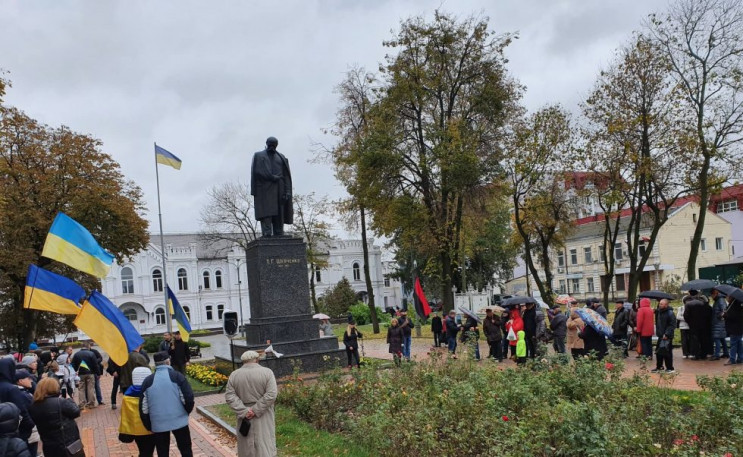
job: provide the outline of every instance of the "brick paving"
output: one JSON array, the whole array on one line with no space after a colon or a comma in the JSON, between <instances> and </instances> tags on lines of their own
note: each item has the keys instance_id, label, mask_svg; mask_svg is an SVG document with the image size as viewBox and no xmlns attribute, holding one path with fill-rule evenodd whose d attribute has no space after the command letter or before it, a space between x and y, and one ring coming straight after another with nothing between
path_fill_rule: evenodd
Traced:
<instances>
[{"instance_id":1,"label":"brick paving","mask_svg":"<svg viewBox=\"0 0 743 457\"><path fill-rule=\"evenodd\" d=\"M109 404L95 408L84 410L78 420L78 424L86 451L86 457L107 457L134 456L138 455L136 445L123 443L118 440L118 430L120 414L120 409L112 410ZM195 457L229 457L237 455L234 440L221 434L209 423L194 411L190 417L189 424L192 441L192 447ZM224 396L221 394L215 394L196 398L196 406L206 406L224 402ZM101 379L101 387L105 403L110 400L110 393L112 385L112 378L104 375ZM170 455L176 456L180 455L175 444L175 440L171 435L171 446ZM119 394L119 405L121 402Z\"/></svg>"}]
</instances>

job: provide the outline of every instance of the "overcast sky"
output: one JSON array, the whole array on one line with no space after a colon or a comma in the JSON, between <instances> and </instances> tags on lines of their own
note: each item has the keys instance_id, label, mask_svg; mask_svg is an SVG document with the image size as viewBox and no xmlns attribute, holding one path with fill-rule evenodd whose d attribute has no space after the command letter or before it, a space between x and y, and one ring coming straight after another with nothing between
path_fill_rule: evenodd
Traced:
<instances>
[{"instance_id":1,"label":"overcast sky","mask_svg":"<svg viewBox=\"0 0 743 457\"><path fill-rule=\"evenodd\" d=\"M200 210L207 201L207 190L216 184L238 180L248 183L252 153L263 148L268 135L279 138L279 150L289 157L296 194L312 192L336 198L344 195L329 166L310 163L314 141L332 145L333 140L321 131L333 123L338 102L333 90L352 64L375 70L387 51L382 45L404 18L422 14L429 18L436 7L463 17L475 13L490 17L491 28L497 32L518 32L520 36L507 50L509 72L528 88L523 101L530 111L549 103L560 103L573 111L590 89L599 70L610 62L615 49L628 41L648 14L665 10L667 0L582 0L316 1L308 0L259 2L189 1L51 1L0 0L0 69L8 70L12 84L5 101L50 126L63 124L103 140L104 150L120 163L126 177L135 181L144 191L151 231L158 231L153 141L180 157L184 163L180 171L160 166L160 179L164 232L198 231Z\"/></svg>"}]
</instances>

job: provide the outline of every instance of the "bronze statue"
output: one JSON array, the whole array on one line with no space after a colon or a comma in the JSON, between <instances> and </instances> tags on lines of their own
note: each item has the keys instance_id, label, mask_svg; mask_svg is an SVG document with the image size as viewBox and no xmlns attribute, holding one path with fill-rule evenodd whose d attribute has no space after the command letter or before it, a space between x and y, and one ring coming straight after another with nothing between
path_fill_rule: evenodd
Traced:
<instances>
[{"instance_id":1,"label":"bronze statue","mask_svg":"<svg viewBox=\"0 0 743 457\"><path fill-rule=\"evenodd\" d=\"M292 187L291 175L287 158L277 151L278 141L275 137L269 137L266 141L266 149L254 153L251 168L251 193L254 197L255 218L261 223L262 237L280 236L284 234L283 224L293 224Z\"/></svg>"}]
</instances>

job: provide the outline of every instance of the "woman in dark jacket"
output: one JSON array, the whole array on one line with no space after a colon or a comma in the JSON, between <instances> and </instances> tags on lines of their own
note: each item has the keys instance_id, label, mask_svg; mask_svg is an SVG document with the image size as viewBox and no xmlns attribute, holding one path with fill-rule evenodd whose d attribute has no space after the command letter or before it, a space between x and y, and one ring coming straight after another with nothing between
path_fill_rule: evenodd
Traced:
<instances>
[{"instance_id":1,"label":"woman in dark jacket","mask_svg":"<svg viewBox=\"0 0 743 457\"><path fill-rule=\"evenodd\" d=\"M355 358L357 368L360 368L360 360L358 352L358 339L363 337L362 333L357 329L354 322L349 322L346 330L344 333L343 342L346 348L346 351L349 369L352 367L354 358Z\"/></svg>"},{"instance_id":2,"label":"woman in dark jacket","mask_svg":"<svg viewBox=\"0 0 743 457\"><path fill-rule=\"evenodd\" d=\"M493 313L491 309L486 309L486 317L483 324L483 331L489 346L489 353L488 357L495 360L503 361L502 344L501 319L498 315Z\"/></svg>"},{"instance_id":3,"label":"woman in dark jacket","mask_svg":"<svg viewBox=\"0 0 743 457\"><path fill-rule=\"evenodd\" d=\"M16 405L10 402L0 403L0 454L4 457L33 457L26 442L18 437L18 427L20 420L20 410Z\"/></svg>"},{"instance_id":4,"label":"woman in dark jacket","mask_svg":"<svg viewBox=\"0 0 743 457\"><path fill-rule=\"evenodd\" d=\"M738 300L731 297L727 297L728 305L723 315L727 333L730 337L731 344L729 352L729 360L724 365L743 364L743 304Z\"/></svg>"},{"instance_id":5,"label":"woman in dark jacket","mask_svg":"<svg viewBox=\"0 0 743 457\"><path fill-rule=\"evenodd\" d=\"M79 431L74 419L80 416L80 409L72 400L60 398L60 385L55 379L45 378L39 382L34 394L33 403L29 408L29 412L37 427L43 444L43 453L45 457L66 457L66 446L80 439Z\"/></svg>"},{"instance_id":6,"label":"woman in dark jacket","mask_svg":"<svg viewBox=\"0 0 743 457\"><path fill-rule=\"evenodd\" d=\"M387 342L389 346L389 353L393 354L393 359L396 365L400 365L402 354L403 330L398 325L398 321L396 318L391 320L391 323L387 335Z\"/></svg>"},{"instance_id":7,"label":"woman in dark jacket","mask_svg":"<svg viewBox=\"0 0 743 457\"><path fill-rule=\"evenodd\" d=\"M584 329L579 334L580 338L583 339L585 346L584 350L587 355L591 355L591 351L595 351L595 356L598 360L602 360L608 351L606 341L604 334L598 332L589 325L585 325Z\"/></svg>"}]
</instances>

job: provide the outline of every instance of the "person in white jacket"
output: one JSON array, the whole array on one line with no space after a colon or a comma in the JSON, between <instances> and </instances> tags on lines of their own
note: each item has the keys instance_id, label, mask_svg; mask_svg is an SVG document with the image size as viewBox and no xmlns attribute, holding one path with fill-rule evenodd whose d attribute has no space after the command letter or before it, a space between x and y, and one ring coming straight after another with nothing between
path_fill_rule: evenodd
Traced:
<instances>
[{"instance_id":1,"label":"person in white jacket","mask_svg":"<svg viewBox=\"0 0 743 457\"><path fill-rule=\"evenodd\" d=\"M684 307L683 302L680 307L677 309L676 316L680 331L681 335L681 339L682 353L684 359L688 358L690 354L690 340L689 325L684 319Z\"/></svg>"}]
</instances>

